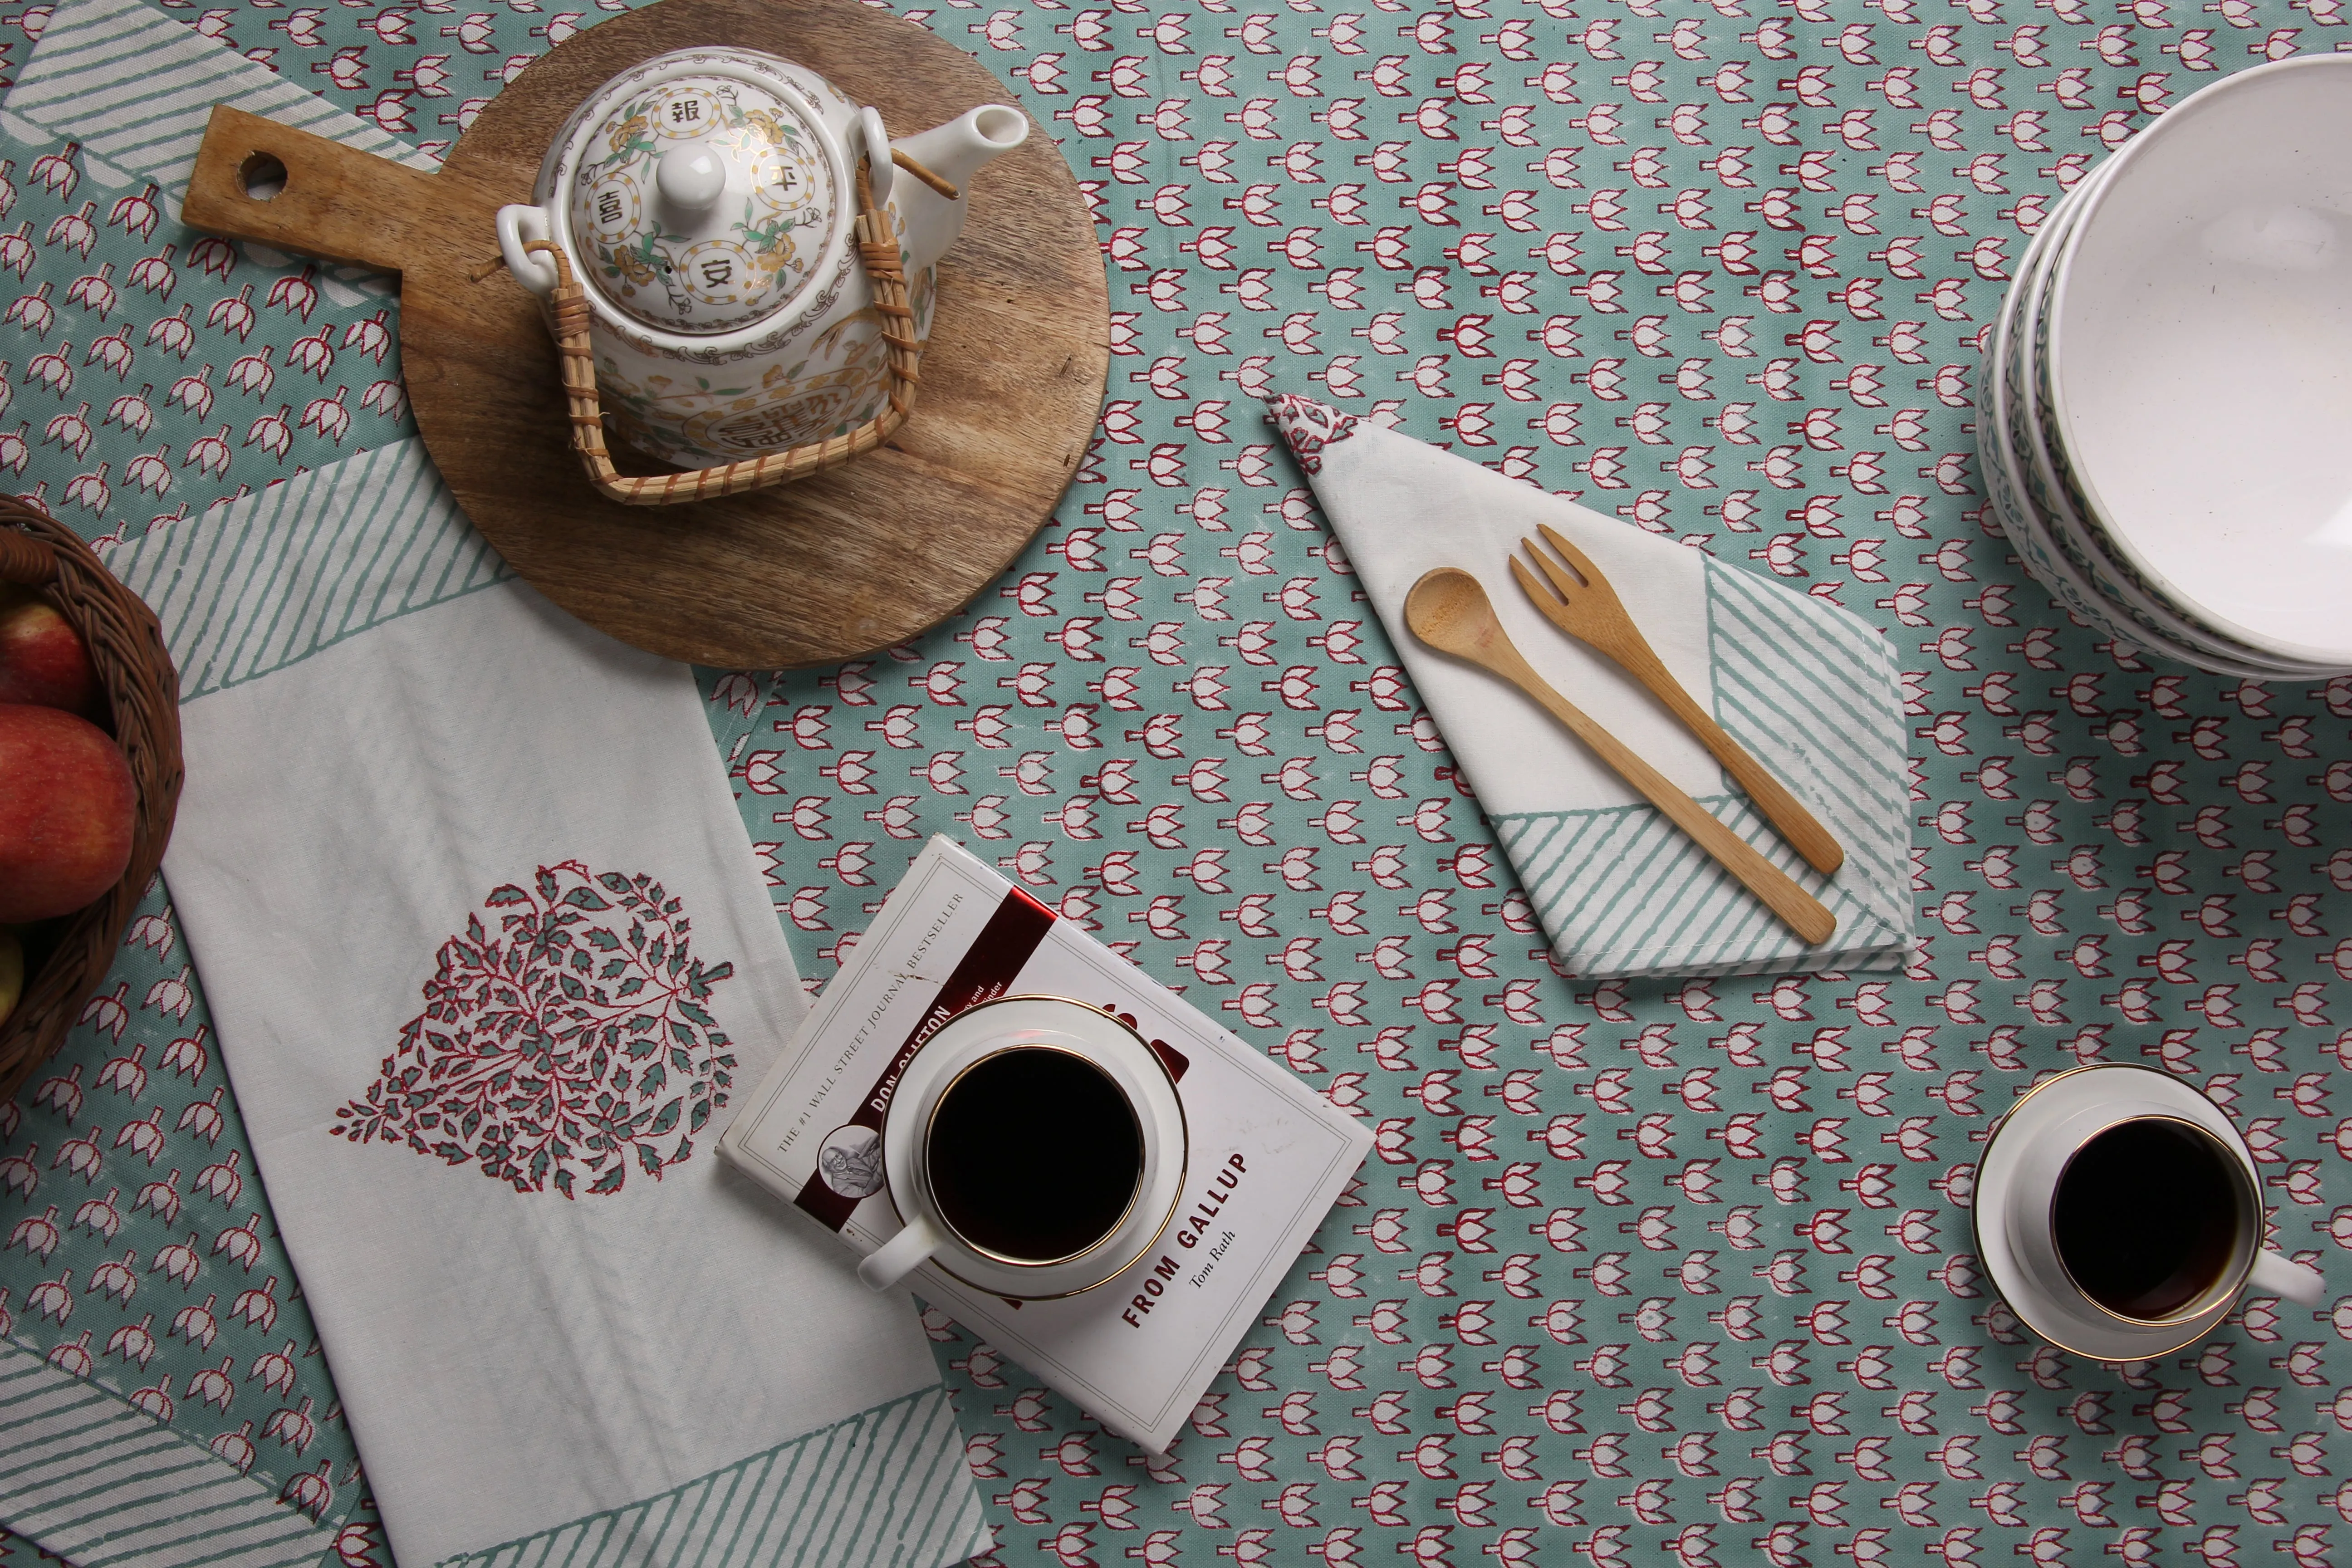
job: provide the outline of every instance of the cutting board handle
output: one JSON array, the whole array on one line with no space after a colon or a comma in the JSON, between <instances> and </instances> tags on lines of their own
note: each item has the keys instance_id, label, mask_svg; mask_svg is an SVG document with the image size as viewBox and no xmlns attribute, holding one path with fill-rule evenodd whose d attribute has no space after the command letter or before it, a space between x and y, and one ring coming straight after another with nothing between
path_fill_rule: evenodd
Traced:
<instances>
[{"instance_id":1,"label":"cutting board handle","mask_svg":"<svg viewBox=\"0 0 2352 1568\"><path fill-rule=\"evenodd\" d=\"M496 201L445 176L424 174L383 158L221 104L215 106L192 173L183 212L190 226L310 256L399 272L411 258L461 244L471 225L486 241ZM284 169L284 188L265 196L248 194L247 183L270 170L269 160Z\"/></svg>"}]
</instances>

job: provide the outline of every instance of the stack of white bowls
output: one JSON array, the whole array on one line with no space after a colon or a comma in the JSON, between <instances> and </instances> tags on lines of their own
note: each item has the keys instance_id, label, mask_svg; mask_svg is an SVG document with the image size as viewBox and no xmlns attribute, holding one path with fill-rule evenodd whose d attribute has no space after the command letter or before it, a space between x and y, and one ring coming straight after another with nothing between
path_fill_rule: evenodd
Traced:
<instances>
[{"instance_id":1,"label":"stack of white bowls","mask_svg":"<svg viewBox=\"0 0 2352 1568\"><path fill-rule=\"evenodd\" d=\"M2264 64L2213 84L2175 106L2078 182L2053 209L2027 251L1988 342L1979 389L1978 444L1995 512L2031 572L2084 622L2134 647L2218 673L2262 681L2314 681L2352 672L2352 54Z\"/></svg>"}]
</instances>

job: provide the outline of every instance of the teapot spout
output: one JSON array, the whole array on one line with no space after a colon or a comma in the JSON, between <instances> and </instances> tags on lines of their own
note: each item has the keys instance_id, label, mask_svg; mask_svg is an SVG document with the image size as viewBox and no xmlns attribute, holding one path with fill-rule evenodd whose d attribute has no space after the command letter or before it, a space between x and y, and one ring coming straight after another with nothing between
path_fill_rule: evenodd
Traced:
<instances>
[{"instance_id":1,"label":"teapot spout","mask_svg":"<svg viewBox=\"0 0 2352 1568\"><path fill-rule=\"evenodd\" d=\"M903 176L894 183L898 202L907 226L906 243L912 269L919 271L931 265L950 245L961 228L968 205L970 179L983 165L1024 143L1030 132L1030 121L1019 110L1002 104L987 104L926 132L895 141L895 148L961 192L952 202L938 195L920 182Z\"/></svg>"},{"instance_id":2,"label":"teapot spout","mask_svg":"<svg viewBox=\"0 0 2352 1568\"><path fill-rule=\"evenodd\" d=\"M896 142L896 148L961 190L974 172L997 157L1022 145L1030 132L1027 118L1017 110L1001 103L979 106L950 121Z\"/></svg>"}]
</instances>

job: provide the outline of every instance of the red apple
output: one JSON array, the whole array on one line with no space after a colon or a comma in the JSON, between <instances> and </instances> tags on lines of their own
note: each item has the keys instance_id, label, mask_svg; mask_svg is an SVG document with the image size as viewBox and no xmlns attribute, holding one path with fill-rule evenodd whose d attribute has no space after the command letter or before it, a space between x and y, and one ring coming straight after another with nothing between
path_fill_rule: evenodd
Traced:
<instances>
[{"instance_id":1,"label":"red apple","mask_svg":"<svg viewBox=\"0 0 2352 1568\"><path fill-rule=\"evenodd\" d=\"M37 704L95 718L99 712L99 683L82 639L50 604L27 590L0 586L0 704Z\"/></svg>"},{"instance_id":2,"label":"red apple","mask_svg":"<svg viewBox=\"0 0 2352 1568\"><path fill-rule=\"evenodd\" d=\"M130 857L136 805L136 790L125 758L111 739L89 721L52 707L0 704L0 923L26 923L72 912L97 900L121 877Z\"/></svg>"}]
</instances>

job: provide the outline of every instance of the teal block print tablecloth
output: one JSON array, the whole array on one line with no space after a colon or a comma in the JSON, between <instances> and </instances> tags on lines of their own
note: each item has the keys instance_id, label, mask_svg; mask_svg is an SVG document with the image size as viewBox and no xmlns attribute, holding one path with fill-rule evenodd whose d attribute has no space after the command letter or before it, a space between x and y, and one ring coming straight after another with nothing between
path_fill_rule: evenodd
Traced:
<instances>
[{"instance_id":1,"label":"teal block print tablecloth","mask_svg":"<svg viewBox=\"0 0 2352 1568\"><path fill-rule=\"evenodd\" d=\"M2324 1563L2352 1540L2352 685L2249 687L2147 660L2073 627L2016 563L1983 506L1968 412L1980 336L2028 236L2063 184L2200 84L2266 58L2352 46L2335 1L1799 0L1050 5L908 7L903 14L981 57L1062 146L1094 204L1111 275L1116 354L1101 436L1052 525L971 612L913 644L824 672L703 672L711 725L804 970L819 981L929 832L952 832L1378 1127L1380 1150L1167 1458L1139 1456L944 1318L930 1319L1006 1564L1615 1563ZM1259 405L1289 389L1372 416L1868 616L1907 672L1918 947L1904 974L1597 984L1560 973ZM430 163L511 72L597 16L534 5L163 6L133 0L0 7L0 470L90 536L119 537L408 437L389 281L205 239L174 221L200 107L225 97ZM28 1562L386 1562L333 1388L248 1160L201 992L160 887L68 1047L0 1122L0 1552ZM2036 1074L2095 1059L2157 1063L2230 1104L2261 1161L2279 1244L2331 1274L2327 1308L2256 1301L2191 1352L2116 1370L2038 1348L1989 1293L1969 1238L1972 1168L1989 1121Z\"/></svg>"}]
</instances>

